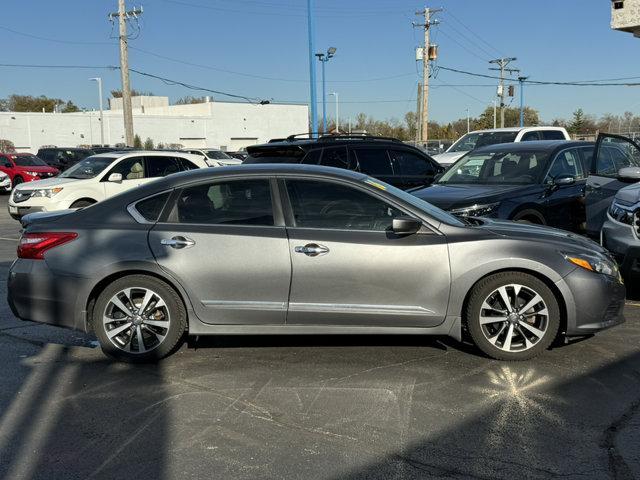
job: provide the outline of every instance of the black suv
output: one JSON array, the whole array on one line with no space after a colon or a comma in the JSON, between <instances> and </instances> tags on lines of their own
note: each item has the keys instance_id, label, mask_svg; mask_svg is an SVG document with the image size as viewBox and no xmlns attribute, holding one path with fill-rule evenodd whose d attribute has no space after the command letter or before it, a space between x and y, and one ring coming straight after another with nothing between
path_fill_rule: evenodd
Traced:
<instances>
[{"instance_id":1,"label":"black suv","mask_svg":"<svg viewBox=\"0 0 640 480\"><path fill-rule=\"evenodd\" d=\"M43 147L38 150L37 156L51 166L63 171L87 157L96 154L93 150L85 148L77 148L71 147L67 148L63 147Z\"/></svg>"},{"instance_id":2,"label":"black suv","mask_svg":"<svg viewBox=\"0 0 640 480\"><path fill-rule=\"evenodd\" d=\"M329 135L316 138L299 138L301 135L293 135L284 139L275 139L266 144L247 147L248 156L243 163L297 163L329 166L361 172L403 189L426 186L432 183L436 175L445 170L423 151L394 138L362 135Z\"/></svg>"}]
</instances>

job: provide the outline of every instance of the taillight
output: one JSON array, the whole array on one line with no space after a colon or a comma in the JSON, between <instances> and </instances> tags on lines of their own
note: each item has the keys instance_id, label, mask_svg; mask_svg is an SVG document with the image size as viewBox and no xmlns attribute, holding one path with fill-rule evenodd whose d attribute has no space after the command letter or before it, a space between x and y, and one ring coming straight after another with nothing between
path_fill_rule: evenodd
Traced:
<instances>
[{"instance_id":1,"label":"taillight","mask_svg":"<svg viewBox=\"0 0 640 480\"><path fill-rule=\"evenodd\" d=\"M18 258L27 259L43 259L45 252L51 249L67 243L77 238L78 234L74 232L45 232L41 233L27 233L22 235L18 244L17 253Z\"/></svg>"}]
</instances>

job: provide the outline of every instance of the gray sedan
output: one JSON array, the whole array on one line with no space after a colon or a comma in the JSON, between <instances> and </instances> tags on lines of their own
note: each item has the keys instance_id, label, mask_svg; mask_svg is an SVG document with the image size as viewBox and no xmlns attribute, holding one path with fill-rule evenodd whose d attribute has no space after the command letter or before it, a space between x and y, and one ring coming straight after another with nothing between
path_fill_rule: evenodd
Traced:
<instances>
[{"instance_id":1,"label":"gray sedan","mask_svg":"<svg viewBox=\"0 0 640 480\"><path fill-rule=\"evenodd\" d=\"M127 361L151 361L174 352L184 335L271 334L435 334L470 340L487 355L502 360L525 360L542 352L559 336L582 336L621 323L625 292L616 264L602 247L587 239L554 229L485 219L454 217L413 196L362 174L325 167L269 164L200 170L176 174L77 211L29 215L22 220L25 227L8 281L9 302L15 315L23 319L94 331L105 354Z\"/></svg>"}]
</instances>

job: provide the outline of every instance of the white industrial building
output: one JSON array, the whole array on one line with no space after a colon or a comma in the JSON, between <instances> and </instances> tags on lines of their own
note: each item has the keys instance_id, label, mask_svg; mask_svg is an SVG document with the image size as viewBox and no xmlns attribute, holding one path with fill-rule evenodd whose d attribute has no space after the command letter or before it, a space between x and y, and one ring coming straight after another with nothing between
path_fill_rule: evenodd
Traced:
<instances>
[{"instance_id":1,"label":"white industrial building","mask_svg":"<svg viewBox=\"0 0 640 480\"><path fill-rule=\"evenodd\" d=\"M178 105L169 105L168 97L132 97L134 131L144 142L148 137L156 144L177 144L187 147L215 147L230 151L238 150L249 145L266 142L270 139L308 131L308 106L297 104L256 104L210 101L196 104ZM36 152L43 144L69 147L100 144L100 115L97 110L77 113L0 112L0 139L11 140L18 151ZM110 99L110 109L104 111L104 143L109 145L124 144L124 130L121 99Z\"/></svg>"}]
</instances>

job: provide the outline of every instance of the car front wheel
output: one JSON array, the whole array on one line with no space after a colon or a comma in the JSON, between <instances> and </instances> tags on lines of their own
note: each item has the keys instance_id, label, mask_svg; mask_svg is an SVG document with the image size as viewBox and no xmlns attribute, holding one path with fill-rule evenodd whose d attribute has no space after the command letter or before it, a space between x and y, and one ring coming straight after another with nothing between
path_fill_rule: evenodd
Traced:
<instances>
[{"instance_id":1,"label":"car front wheel","mask_svg":"<svg viewBox=\"0 0 640 480\"><path fill-rule=\"evenodd\" d=\"M554 294L546 284L536 277L522 272L503 272L486 277L474 286L467 304L465 319L470 336L477 347L490 357L501 360L525 360L535 357L550 346L557 334L560 323L560 311L558 302Z\"/></svg>"},{"instance_id":2,"label":"car front wheel","mask_svg":"<svg viewBox=\"0 0 640 480\"><path fill-rule=\"evenodd\" d=\"M176 291L164 282L154 277L143 275L132 275L118 279L107 286L97 298L93 311L92 325L103 351L111 357L130 362L145 362L158 360L172 353L182 338L186 328L187 316L183 303Z\"/></svg>"}]
</instances>

